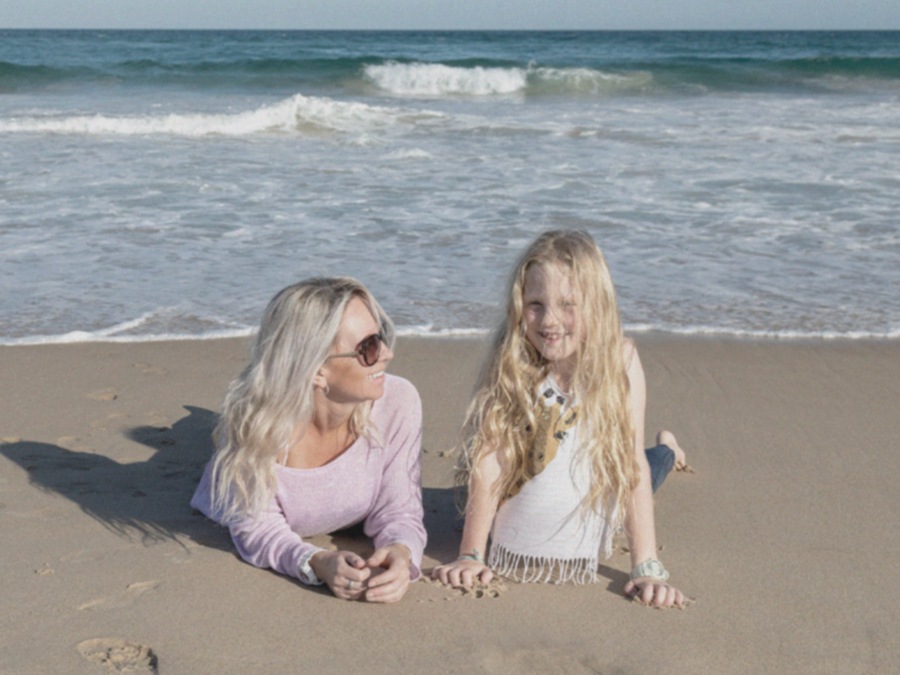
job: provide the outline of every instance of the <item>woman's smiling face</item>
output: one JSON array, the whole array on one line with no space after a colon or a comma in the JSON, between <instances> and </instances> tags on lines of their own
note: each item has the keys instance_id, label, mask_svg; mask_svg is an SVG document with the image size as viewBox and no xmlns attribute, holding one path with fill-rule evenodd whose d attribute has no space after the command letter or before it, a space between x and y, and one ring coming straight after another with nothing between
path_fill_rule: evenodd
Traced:
<instances>
[{"instance_id":1,"label":"woman's smiling face","mask_svg":"<svg viewBox=\"0 0 900 675\"><path fill-rule=\"evenodd\" d=\"M336 401L347 402L360 402L368 400L376 400L384 394L384 376L387 365L393 357L393 352L388 345L382 343L377 363L366 367L357 356L342 357L329 359L322 368L329 386L329 398ZM353 298L347 306L331 352L333 354L354 353L361 340L381 331L381 327L366 304L360 298Z\"/></svg>"}]
</instances>

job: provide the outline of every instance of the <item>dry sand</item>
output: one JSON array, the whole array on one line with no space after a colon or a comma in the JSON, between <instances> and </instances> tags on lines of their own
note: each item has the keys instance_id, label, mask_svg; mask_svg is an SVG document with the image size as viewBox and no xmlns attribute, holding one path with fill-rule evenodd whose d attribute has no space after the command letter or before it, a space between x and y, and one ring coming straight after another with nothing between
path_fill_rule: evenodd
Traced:
<instances>
[{"instance_id":1,"label":"dry sand","mask_svg":"<svg viewBox=\"0 0 900 675\"><path fill-rule=\"evenodd\" d=\"M209 435L227 383L243 367L245 340L0 347L3 395L0 407L0 673L99 673L113 669L167 673L449 672L454 673L892 673L900 662L900 489L900 342L755 342L638 337L648 381L648 438L662 425L675 430L697 473L671 475L657 496L657 529L663 558L678 585L697 602L684 611L645 609L621 595L629 562L619 551L601 569L605 582L588 587L502 584L483 592L462 594L425 581L413 585L402 603L386 607L347 602L238 561L224 532L190 510L188 501L211 448ZM459 535L451 488L451 448L485 343L481 340L404 339L391 370L412 380L421 391L425 410L423 493L429 534L426 568L455 555Z\"/></svg>"}]
</instances>

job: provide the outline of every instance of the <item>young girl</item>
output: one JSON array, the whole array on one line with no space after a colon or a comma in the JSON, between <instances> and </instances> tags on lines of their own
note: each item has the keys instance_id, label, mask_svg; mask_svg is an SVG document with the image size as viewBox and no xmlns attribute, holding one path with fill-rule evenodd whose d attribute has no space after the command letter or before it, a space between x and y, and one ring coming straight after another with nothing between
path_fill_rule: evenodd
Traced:
<instances>
[{"instance_id":1,"label":"young girl","mask_svg":"<svg viewBox=\"0 0 900 675\"><path fill-rule=\"evenodd\" d=\"M668 573L657 558L652 492L674 465L684 465L684 455L672 434L661 431L656 448L644 452L645 381L636 346L622 334L614 289L604 257L590 236L581 232L553 231L542 234L523 254L511 277L506 317L496 336L467 416L459 481L469 487L459 559L435 569L432 576L455 587L470 587L476 580L487 584L495 573L521 581L596 582L599 552L611 555L613 533L622 525L629 540L632 569L625 593L655 607L683 606L685 596L667 583ZM490 558L483 558L490 534Z\"/></svg>"}]
</instances>

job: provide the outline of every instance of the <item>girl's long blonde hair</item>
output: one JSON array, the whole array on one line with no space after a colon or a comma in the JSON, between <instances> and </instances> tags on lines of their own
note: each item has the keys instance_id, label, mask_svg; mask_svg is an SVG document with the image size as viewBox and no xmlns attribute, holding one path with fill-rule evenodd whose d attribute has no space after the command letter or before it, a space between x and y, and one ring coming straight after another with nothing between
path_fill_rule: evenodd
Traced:
<instances>
[{"instance_id":1,"label":"girl's long blonde hair","mask_svg":"<svg viewBox=\"0 0 900 675\"><path fill-rule=\"evenodd\" d=\"M230 385L226 395L222 415L214 432L217 448L212 467L212 506L224 524L260 513L272 499L276 490L275 467L277 457L309 422L314 412L313 379L325 360L338 332L347 305L354 298L361 298L378 322L387 344L393 344L394 332L392 322L366 287L351 277L336 278L312 278L284 288L268 304L252 346L250 363ZM371 403L359 405L350 420L350 431L355 435L365 434Z\"/></svg>"},{"instance_id":2,"label":"girl's long blonde hair","mask_svg":"<svg viewBox=\"0 0 900 675\"><path fill-rule=\"evenodd\" d=\"M628 495L638 482L639 472L634 453L634 432L630 410L629 385L623 353L624 341L614 288L604 256L592 238L583 231L548 231L539 236L520 257L509 280L506 315L495 333L492 347L486 360L463 429L461 460L457 478L460 485L468 485L482 458L496 451L502 470L496 489L502 501L532 476L528 472L527 452L538 425L534 411L539 384L547 377L551 366L526 339L523 315L523 299L526 273L534 266L554 266L570 275L576 294L576 305L583 337L578 349L573 391L581 411L579 418L581 448L593 470L590 492L584 496L583 506L594 510L614 506L624 515Z\"/></svg>"}]
</instances>

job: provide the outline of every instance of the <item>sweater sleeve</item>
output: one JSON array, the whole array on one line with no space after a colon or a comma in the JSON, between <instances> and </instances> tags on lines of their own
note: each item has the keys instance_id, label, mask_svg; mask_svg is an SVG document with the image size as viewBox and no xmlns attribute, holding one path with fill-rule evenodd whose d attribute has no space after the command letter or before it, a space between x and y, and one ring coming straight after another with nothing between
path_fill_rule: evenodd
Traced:
<instances>
[{"instance_id":1,"label":"sweater sleeve","mask_svg":"<svg viewBox=\"0 0 900 675\"><path fill-rule=\"evenodd\" d=\"M365 520L364 529L367 535L372 538L375 549L396 543L403 544L411 551L411 578L416 580L420 576L421 563L426 541L421 485L421 460L422 414L420 397L411 383L397 378L397 391L387 407L387 424L382 428L385 460L380 488L372 509Z\"/></svg>"},{"instance_id":2,"label":"sweater sleeve","mask_svg":"<svg viewBox=\"0 0 900 675\"><path fill-rule=\"evenodd\" d=\"M277 497L273 497L268 507L258 516L243 519L227 525L236 549L243 560L257 567L270 568L282 574L296 578L305 583L311 583L302 570L307 569L309 558L321 549L306 542L290 528ZM211 475L212 461L206 467L191 502L191 506L219 524L225 525L223 515L213 509L211 491Z\"/></svg>"},{"instance_id":3,"label":"sweater sleeve","mask_svg":"<svg viewBox=\"0 0 900 675\"><path fill-rule=\"evenodd\" d=\"M256 567L269 568L284 575L293 577L310 584L310 580L302 570L308 569L308 562L312 555L322 549L306 542L295 532L291 529L279 504L277 498L273 498L269 506L257 516L236 522L229 526L232 539L241 558Z\"/></svg>"}]
</instances>

